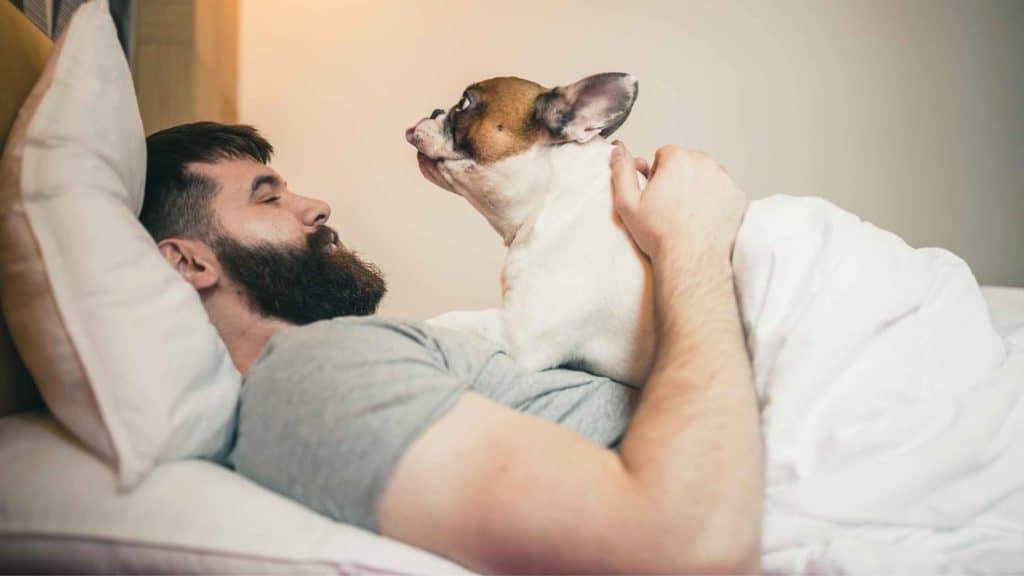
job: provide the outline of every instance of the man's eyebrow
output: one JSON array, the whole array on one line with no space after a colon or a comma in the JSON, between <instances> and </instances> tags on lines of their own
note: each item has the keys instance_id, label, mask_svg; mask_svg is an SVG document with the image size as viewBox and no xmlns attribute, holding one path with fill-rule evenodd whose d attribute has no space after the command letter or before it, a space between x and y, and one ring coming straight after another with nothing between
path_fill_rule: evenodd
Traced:
<instances>
[{"instance_id":1,"label":"man's eyebrow","mask_svg":"<svg viewBox=\"0 0 1024 576\"><path fill-rule=\"evenodd\" d=\"M257 192L262 185L269 185L274 188L278 188L281 187L283 183L277 175L271 174L263 174L254 178L252 182L250 196L250 202L254 199Z\"/></svg>"}]
</instances>

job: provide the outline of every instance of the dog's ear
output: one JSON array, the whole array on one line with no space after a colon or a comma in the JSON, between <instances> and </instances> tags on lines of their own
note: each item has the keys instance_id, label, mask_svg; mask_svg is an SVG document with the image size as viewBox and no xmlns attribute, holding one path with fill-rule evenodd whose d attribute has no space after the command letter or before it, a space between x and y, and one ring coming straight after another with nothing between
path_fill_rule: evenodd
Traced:
<instances>
[{"instance_id":1,"label":"dog's ear","mask_svg":"<svg viewBox=\"0 0 1024 576\"><path fill-rule=\"evenodd\" d=\"M633 75L622 73L604 73L587 77L575 83L540 94L535 100L535 117L543 125L561 142L586 142L599 134L606 138L625 122L638 95L638 81Z\"/></svg>"}]
</instances>

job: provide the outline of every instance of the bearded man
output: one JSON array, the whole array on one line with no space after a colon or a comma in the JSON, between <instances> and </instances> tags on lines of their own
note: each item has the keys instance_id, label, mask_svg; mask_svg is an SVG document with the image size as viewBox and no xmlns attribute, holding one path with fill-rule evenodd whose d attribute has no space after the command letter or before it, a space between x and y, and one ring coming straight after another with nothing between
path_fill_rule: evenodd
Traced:
<instances>
[{"instance_id":1,"label":"bearded man","mask_svg":"<svg viewBox=\"0 0 1024 576\"><path fill-rule=\"evenodd\" d=\"M762 453L756 400L732 282L731 250L747 200L716 162L702 154L669 147L659 149L647 186L641 191L636 176L637 161L620 145L611 159L617 213L653 266L658 352L642 393L604 378L569 370L528 373L492 343L418 322L372 317L386 289L381 273L344 246L327 223L331 210L324 202L295 193L268 164L274 149L254 128L203 122L171 128L149 136L146 195L141 217L165 258L196 291L243 377L236 442L229 460L238 472L325 515L418 546L482 572L671 573L751 572L759 569Z\"/></svg>"}]
</instances>

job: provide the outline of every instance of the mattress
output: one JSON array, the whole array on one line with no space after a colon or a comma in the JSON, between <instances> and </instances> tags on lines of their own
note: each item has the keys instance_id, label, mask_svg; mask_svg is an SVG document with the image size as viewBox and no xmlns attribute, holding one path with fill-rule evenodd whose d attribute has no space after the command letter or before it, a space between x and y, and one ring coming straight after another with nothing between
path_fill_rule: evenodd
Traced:
<instances>
[{"instance_id":1,"label":"mattress","mask_svg":"<svg viewBox=\"0 0 1024 576\"><path fill-rule=\"evenodd\" d=\"M198 460L179 461L161 465L132 492L119 492L114 471L85 448L49 416L40 412L0 417L0 563L0 573L255 573L322 574L466 573L460 567L434 555L318 515L218 465Z\"/></svg>"}]
</instances>

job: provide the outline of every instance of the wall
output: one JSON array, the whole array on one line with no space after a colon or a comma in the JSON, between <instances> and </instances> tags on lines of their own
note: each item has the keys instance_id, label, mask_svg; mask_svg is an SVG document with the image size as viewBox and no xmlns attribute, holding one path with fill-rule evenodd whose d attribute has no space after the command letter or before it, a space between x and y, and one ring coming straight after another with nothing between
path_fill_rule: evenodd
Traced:
<instances>
[{"instance_id":1,"label":"wall","mask_svg":"<svg viewBox=\"0 0 1024 576\"><path fill-rule=\"evenodd\" d=\"M240 9L239 119L262 128L279 150L275 164L298 192L325 198L334 208L333 222L343 239L383 267L392 287L382 312L422 318L450 309L485 307L498 302L502 246L497 236L462 199L430 186L418 173L413 150L404 140L403 130L432 109L454 105L465 85L491 76L518 75L549 85L563 84L597 71L628 71L640 77L640 96L631 118L617 134L637 153L648 155L665 142L702 148L716 156L753 199L777 193L823 196L920 246L939 245L963 255L983 283L1024 285L1024 112L1024 2L932 1L916 2L659 2L585 1L447 2L245 0Z\"/></svg>"},{"instance_id":2,"label":"wall","mask_svg":"<svg viewBox=\"0 0 1024 576\"><path fill-rule=\"evenodd\" d=\"M222 122L237 121L238 59L238 0L139 0L135 5L134 47L132 69L143 123L147 134L177 124L199 120L214 120Z\"/></svg>"}]
</instances>

